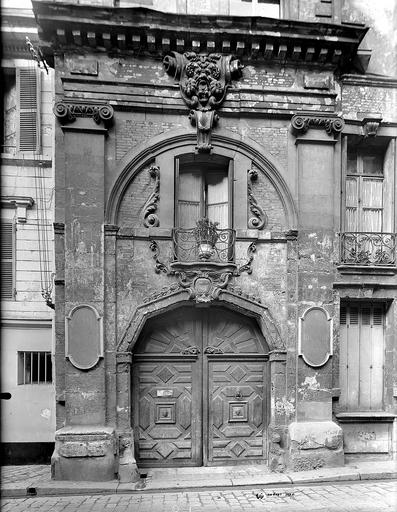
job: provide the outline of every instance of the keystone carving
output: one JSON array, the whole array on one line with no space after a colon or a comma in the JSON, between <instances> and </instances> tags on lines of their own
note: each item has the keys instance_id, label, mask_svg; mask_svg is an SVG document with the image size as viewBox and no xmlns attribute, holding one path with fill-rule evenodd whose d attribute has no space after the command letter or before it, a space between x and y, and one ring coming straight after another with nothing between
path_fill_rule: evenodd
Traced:
<instances>
[{"instance_id":1,"label":"keystone carving","mask_svg":"<svg viewBox=\"0 0 397 512\"><path fill-rule=\"evenodd\" d=\"M237 79L241 77L243 67L239 60L233 56L225 56L215 53L205 55L188 52L181 54L177 52L172 52L164 57L163 64L166 72L179 82L181 95L190 110L189 117L193 125L197 127L197 151L202 152L209 152L211 148L211 131L219 118L216 110L220 107L226 96L227 90L232 79Z\"/></svg>"},{"instance_id":2,"label":"keystone carving","mask_svg":"<svg viewBox=\"0 0 397 512\"><path fill-rule=\"evenodd\" d=\"M53 110L55 115L61 123L66 124L73 122L79 117L83 117L92 118L97 125L103 122L106 127L110 126L112 124L113 120L114 111L111 105L103 104L73 103L72 102L60 101L55 104Z\"/></svg>"},{"instance_id":3,"label":"keystone carving","mask_svg":"<svg viewBox=\"0 0 397 512\"><path fill-rule=\"evenodd\" d=\"M363 126L363 130L364 136L365 138L378 136L377 135L377 134L382 118L380 117L367 117L362 120Z\"/></svg>"},{"instance_id":4,"label":"keystone carving","mask_svg":"<svg viewBox=\"0 0 397 512\"><path fill-rule=\"evenodd\" d=\"M183 272L183 271L176 272L180 286L189 292L189 299L193 300L197 303L208 303L218 298L220 293L227 285L232 275L231 272L222 272L224 273L196 270Z\"/></svg>"},{"instance_id":5,"label":"keystone carving","mask_svg":"<svg viewBox=\"0 0 397 512\"><path fill-rule=\"evenodd\" d=\"M148 169L149 175L155 180L154 190L148 199L144 207L143 214L143 222L146 228L153 227L159 227L160 223L158 215L155 213L158 208L158 204L160 197L160 170L158 166L152 166Z\"/></svg>"},{"instance_id":6,"label":"keystone carving","mask_svg":"<svg viewBox=\"0 0 397 512\"><path fill-rule=\"evenodd\" d=\"M249 169L248 172L248 185L247 183L248 191L248 196L249 206L250 212L254 215L248 219L248 228L261 230L266 226L267 222L267 216L263 210L259 205L253 193L253 189L252 182L257 181L258 177L258 172L254 169Z\"/></svg>"},{"instance_id":7,"label":"keystone carving","mask_svg":"<svg viewBox=\"0 0 397 512\"><path fill-rule=\"evenodd\" d=\"M324 128L328 135L338 135L344 128L345 124L343 119L339 117L335 116L324 117L320 116L302 115L301 114L292 116L291 124L292 130L295 135L303 134L307 132L311 128Z\"/></svg>"}]
</instances>

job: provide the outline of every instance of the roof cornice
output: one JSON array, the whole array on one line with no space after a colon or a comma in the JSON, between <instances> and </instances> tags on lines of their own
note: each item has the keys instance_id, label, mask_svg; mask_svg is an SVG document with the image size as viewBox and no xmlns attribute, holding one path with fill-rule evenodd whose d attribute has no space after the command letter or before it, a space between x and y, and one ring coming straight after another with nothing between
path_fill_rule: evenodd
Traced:
<instances>
[{"instance_id":1,"label":"roof cornice","mask_svg":"<svg viewBox=\"0 0 397 512\"><path fill-rule=\"evenodd\" d=\"M192 15L165 13L144 8L111 8L55 3L51 1L33 0L33 8L39 28L40 37L47 46L47 52L74 50L106 51L117 54L130 53L140 55L145 54L162 57L169 51L193 51L197 52L233 54L255 59L274 60L278 62L311 63L348 69L360 42L369 29L360 24L335 24L256 17L201 15Z\"/></svg>"}]
</instances>

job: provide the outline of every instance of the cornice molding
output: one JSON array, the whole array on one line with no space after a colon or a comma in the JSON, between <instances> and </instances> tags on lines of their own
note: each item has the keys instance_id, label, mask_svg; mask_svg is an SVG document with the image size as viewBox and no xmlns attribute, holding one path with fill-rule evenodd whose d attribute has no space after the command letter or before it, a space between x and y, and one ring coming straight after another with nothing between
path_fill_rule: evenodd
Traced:
<instances>
[{"instance_id":1,"label":"cornice molding","mask_svg":"<svg viewBox=\"0 0 397 512\"><path fill-rule=\"evenodd\" d=\"M235 53L238 57L245 56L249 58L282 61L300 62L343 67L352 62L356 54L358 46L368 29L360 24L336 24L244 16L190 15L166 13L140 7L130 8L105 8L101 6L86 5L56 4L52 1L36 1L32 2L42 41L48 46L44 50L49 56L55 50L83 48L103 50L115 53L131 52L161 57L169 51L226 54Z\"/></svg>"},{"instance_id":2,"label":"cornice molding","mask_svg":"<svg viewBox=\"0 0 397 512\"><path fill-rule=\"evenodd\" d=\"M376 87L393 88L397 87L397 77L388 77L369 75L362 75L344 74L341 78L342 86L344 85L359 86Z\"/></svg>"},{"instance_id":3,"label":"cornice molding","mask_svg":"<svg viewBox=\"0 0 397 512\"><path fill-rule=\"evenodd\" d=\"M27 219L27 208L31 208L34 204L33 198L26 196L2 196L0 199L2 208L15 208L16 212L17 219L19 223L26 223Z\"/></svg>"}]
</instances>

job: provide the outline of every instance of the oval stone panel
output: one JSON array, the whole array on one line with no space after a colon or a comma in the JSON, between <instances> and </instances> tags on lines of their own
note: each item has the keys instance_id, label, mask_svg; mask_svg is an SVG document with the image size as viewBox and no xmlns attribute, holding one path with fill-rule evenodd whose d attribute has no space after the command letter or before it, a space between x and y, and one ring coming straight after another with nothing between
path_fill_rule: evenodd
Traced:
<instances>
[{"instance_id":1,"label":"oval stone panel","mask_svg":"<svg viewBox=\"0 0 397 512\"><path fill-rule=\"evenodd\" d=\"M299 353L307 364L313 367L321 366L325 364L332 353L332 320L324 309L320 307L314 307L307 309L300 319L299 348Z\"/></svg>"},{"instance_id":2,"label":"oval stone panel","mask_svg":"<svg viewBox=\"0 0 397 512\"><path fill-rule=\"evenodd\" d=\"M76 368L84 370L90 369L96 365L100 357L103 357L103 348L102 319L94 307L87 305L79 305L72 309L70 313L66 318L66 356Z\"/></svg>"}]
</instances>

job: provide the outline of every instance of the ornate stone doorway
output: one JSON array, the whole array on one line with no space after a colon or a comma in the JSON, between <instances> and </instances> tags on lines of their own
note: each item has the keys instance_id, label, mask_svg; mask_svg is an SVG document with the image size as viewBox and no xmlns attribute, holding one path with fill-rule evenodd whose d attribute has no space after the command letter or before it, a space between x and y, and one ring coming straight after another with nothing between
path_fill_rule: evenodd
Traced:
<instances>
[{"instance_id":1,"label":"ornate stone doorway","mask_svg":"<svg viewBox=\"0 0 397 512\"><path fill-rule=\"evenodd\" d=\"M267 439L269 382L268 373L268 347L254 321L237 313L218 307L205 308L183 307L148 321L135 347L133 358L132 401L135 454L139 466L192 466L249 463L266 460L267 455Z\"/></svg>"}]
</instances>

